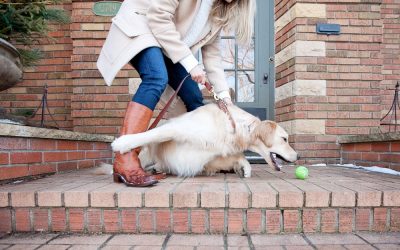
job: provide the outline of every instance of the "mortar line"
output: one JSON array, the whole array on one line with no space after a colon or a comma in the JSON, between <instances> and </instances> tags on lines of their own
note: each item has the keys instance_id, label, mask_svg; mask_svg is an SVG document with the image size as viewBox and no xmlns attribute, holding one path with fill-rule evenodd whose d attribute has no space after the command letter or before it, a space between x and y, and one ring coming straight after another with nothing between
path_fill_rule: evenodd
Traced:
<instances>
[{"instance_id":1,"label":"mortar line","mask_svg":"<svg viewBox=\"0 0 400 250\"><path fill-rule=\"evenodd\" d=\"M275 208L279 208L279 191L275 188L268 182L267 181L268 186L272 188L272 189L276 191L276 201Z\"/></svg>"},{"instance_id":2,"label":"mortar line","mask_svg":"<svg viewBox=\"0 0 400 250\"><path fill-rule=\"evenodd\" d=\"M105 247L106 245L116 234L112 234L109 238L108 236L108 240L107 238L106 241L105 241L100 245L98 249L101 249Z\"/></svg>"},{"instance_id":3,"label":"mortar line","mask_svg":"<svg viewBox=\"0 0 400 250\"><path fill-rule=\"evenodd\" d=\"M352 232L356 231L356 209L354 206L352 209L352 215L353 213L352 220Z\"/></svg>"},{"instance_id":4,"label":"mortar line","mask_svg":"<svg viewBox=\"0 0 400 250\"><path fill-rule=\"evenodd\" d=\"M52 238L44 243L39 244L39 246L33 249L35 250L41 248L42 246L46 246L49 242L59 237L60 235L59 233L58 235Z\"/></svg>"},{"instance_id":5,"label":"mortar line","mask_svg":"<svg viewBox=\"0 0 400 250\"><path fill-rule=\"evenodd\" d=\"M318 249L316 247L308 238L304 233L301 233L302 238L314 249Z\"/></svg>"},{"instance_id":6,"label":"mortar line","mask_svg":"<svg viewBox=\"0 0 400 250\"><path fill-rule=\"evenodd\" d=\"M183 177L185 178L181 178L181 180L179 182L175 183L171 190L170 190L168 194L169 196L168 195L169 201L169 206L173 208L174 204L173 203L173 195L175 191L181 183L187 179L187 177Z\"/></svg>"},{"instance_id":7,"label":"mortar line","mask_svg":"<svg viewBox=\"0 0 400 250\"><path fill-rule=\"evenodd\" d=\"M65 228L67 233L68 232L70 231L70 227L69 214L70 213L69 210L71 208L65 207L65 225L66 223Z\"/></svg>"},{"instance_id":8,"label":"mortar line","mask_svg":"<svg viewBox=\"0 0 400 250\"><path fill-rule=\"evenodd\" d=\"M357 233L354 233L354 235L355 235L363 241L375 249L380 249L376 247L372 244L362 237Z\"/></svg>"},{"instance_id":9,"label":"mortar line","mask_svg":"<svg viewBox=\"0 0 400 250\"><path fill-rule=\"evenodd\" d=\"M385 230L388 231L390 230L391 226L391 219L390 221L391 215L391 208L387 208L386 221Z\"/></svg>"},{"instance_id":10,"label":"mortar line","mask_svg":"<svg viewBox=\"0 0 400 250\"><path fill-rule=\"evenodd\" d=\"M317 232L321 232L321 226L322 228L321 223L321 215L322 217L321 213L321 209L317 209L317 226L316 230Z\"/></svg>"},{"instance_id":11,"label":"mortar line","mask_svg":"<svg viewBox=\"0 0 400 250\"><path fill-rule=\"evenodd\" d=\"M261 210L261 233L266 233L266 210L267 209L263 208Z\"/></svg>"},{"instance_id":12,"label":"mortar line","mask_svg":"<svg viewBox=\"0 0 400 250\"><path fill-rule=\"evenodd\" d=\"M224 234L223 237L224 246L224 250L228 250L228 243L227 234Z\"/></svg>"},{"instance_id":13,"label":"mortar line","mask_svg":"<svg viewBox=\"0 0 400 250\"><path fill-rule=\"evenodd\" d=\"M53 231L52 228L53 227L52 222L52 212L51 208L47 208L47 216L48 222L47 220L48 224L48 229L49 231Z\"/></svg>"},{"instance_id":14,"label":"mortar line","mask_svg":"<svg viewBox=\"0 0 400 250\"><path fill-rule=\"evenodd\" d=\"M101 232L105 232L105 228L104 217L104 208L100 208L100 222Z\"/></svg>"},{"instance_id":15,"label":"mortar line","mask_svg":"<svg viewBox=\"0 0 400 250\"><path fill-rule=\"evenodd\" d=\"M11 226L12 232L15 232L16 230L16 213L15 208L11 208Z\"/></svg>"},{"instance_id":16,"label":"mortar line","mask_svg":"<svg viewBox=\"0 0 400 250\"><path fill-rule=\"evenodd\" d=\"M224 178L225 194L225 199L224 216L224 225L223 229L224 233L228 233L228 219L229 213L228 215L229 205L229 186L227 182L227 176L228 175L224 174Z\"/></svg>"},{"instance_id":17,"label":"mortar line","mask_svg":"<svg viewBox=\"0 0 400 250\"><path fill-rule=\"evenodd\" d=\"M122 209L119 207L117 207L118 215L118 233L122 233L123 232L123 228L122 213Z\"/></svg>"},{"instance_id":18,"label":"mortar line","mask_svg":"<svg viewBox=\"0 0 400 250\"><path fill-rule=\"evenodd\" d=\"M34 212L33 211L34 207L32 208L26 208L28 209L30 224L30 231L34 231L34 218L35 220L34 216Z\"/></svg>"},{"instance_id":19,"label":"mortar line","mask_svg":"<svg viewBox=\"0 0 400 250\"><path fill-rule=\"evenodd\" d=\"M210 217L209 213L210 213L209 209L205 209L205 229L206 233L211 233L210 226Z\"/></svg>"},{"instance_id":20,"label":"mortar line","mask_svg":"<svg viewBox=\"0 0 400 250\"><path fill-rule=\"evenodd\" d=\"M190 235L192 232L192 223L191 219L192 215L191 212L191 208L189 208L188 211L188 231Z\"/></svg>"},{"instance_id":21,"label":"mortar line","mask_svg":"<svg viewBox=\"0 0 400 250\"><path fill-rule=\"evenodd\" d=\"M246 235L247 237L248 243L250 250L255 250L255 247L252 241L251 236L251 235L247 233Z\"/></svg>"},{"instance_id":22,"label":"mortar line","mask_svg":"<svg viewBox=\"0 0 400 250\"><path fill-rule=\"evenodd\" d=\"M229 208L229 188L226 178L226 174L224 174L224 179L225 195L225 208Z\"/></svg>"},{"instance_id":23,"label":"mortar line","mask_svg":"<svg viewBox=\"0 0 400 250\"><path fill-rule=\"evenodd\" d=\"M245 178L240 178L241 182L244 184L247 189L249 194L248 197L248 208L252 208L252 193L250 187L249 187L247 182L243 180Z\"/></svg>"},{"instance_id":24,"label":"mortar line","mask_svg":"<svg viewBox=\"0 0 400 250\"><path fill-rule=\"evenodd\" d=\"M168 233L165 238L162 245L161 250L165 250L169 240L171 236L171 233Z\"/></svg>"},{"instance_id":25,"label":"mortar line","mask_svg":"<svg viewBox=\"0 0 400 250\"><path fill-rule=\"evenodd\" d=\"M87 209L89 208L85 207L87 208L83 208L83 215L84 219L83 217L84 221L83 219L84 224L83 227L83 232L88 233L89 231L89 224L88 211Z\"/></svg>"},{"instance_id":26,"label":"mortar line","mask_svg":"<svg viewBox=\"0 0 400 250\"><path fill-rule=\"evenodd\" d=\"M136 220L135 218L136 222L136 233L140 233L141 228L140 227L140 220L139 222L140 218L139 214L140 210L139 209L135 209L135 214Z\"/></svg>"}]
</instances>

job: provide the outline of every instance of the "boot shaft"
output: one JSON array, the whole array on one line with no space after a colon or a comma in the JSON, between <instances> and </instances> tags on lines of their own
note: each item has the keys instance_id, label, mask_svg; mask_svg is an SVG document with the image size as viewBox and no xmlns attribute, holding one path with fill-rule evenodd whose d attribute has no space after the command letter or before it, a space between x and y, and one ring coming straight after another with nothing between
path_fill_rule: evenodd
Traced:
<instances>
[{"instance_id":1,"label":"boot shaft","mask_svg":"<svg viewBox=\"0 0 400 250\"><path fill-rule=\"evenodd\" d=\"M125 115L122 128L121 127L120 135L140 133L146 131L149 125L151 119L153 115L153 111L147 107L139 103L133 102L129 102Z\"/></svg>"}]
</instances>

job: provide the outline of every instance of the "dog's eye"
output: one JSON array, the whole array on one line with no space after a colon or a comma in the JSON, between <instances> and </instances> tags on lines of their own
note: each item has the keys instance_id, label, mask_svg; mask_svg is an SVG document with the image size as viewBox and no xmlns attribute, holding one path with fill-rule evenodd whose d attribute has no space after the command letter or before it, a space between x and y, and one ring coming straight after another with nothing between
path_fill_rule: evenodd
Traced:
<instances>
[{"instance_id":1,"label":"dog's eye","mask_svg":"<svg viewBox=\"0 0 400 250\"><path fill-rule=\"evenodd\" d=\"M287 138L283 137L282 137L285 143L286 141L287 143Z\"/></svg>"}]
</instances>

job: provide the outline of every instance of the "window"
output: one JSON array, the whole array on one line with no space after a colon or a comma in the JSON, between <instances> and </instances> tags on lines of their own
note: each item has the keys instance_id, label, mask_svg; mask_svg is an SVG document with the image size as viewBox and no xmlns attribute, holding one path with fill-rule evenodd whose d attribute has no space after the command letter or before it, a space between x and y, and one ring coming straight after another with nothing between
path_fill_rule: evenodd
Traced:
<instances>
[{"instance_id":1,"label":"window","mask_svg":"<svg viewBox=\"0 0 400 250\"><path fill-rule=\"evenodd\" d=\"M233 89L235 94L234 99L237 102L255 102L255 60L254 54L255 48L254 37L250 46L245 48L237 45L235 37L233 35L221 33L221 51L223 63L225 74L229 87Z\"/></svg>"}]
</instances>

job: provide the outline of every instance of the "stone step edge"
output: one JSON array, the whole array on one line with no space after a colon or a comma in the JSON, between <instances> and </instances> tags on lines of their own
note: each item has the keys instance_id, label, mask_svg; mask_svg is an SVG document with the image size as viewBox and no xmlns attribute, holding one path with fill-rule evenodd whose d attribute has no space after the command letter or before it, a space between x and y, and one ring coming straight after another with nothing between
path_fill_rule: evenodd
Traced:
<instances>
[{"instance_id":1,"label":"stone step edge","mask_svg":"<svg viewBox=\"0 0 400 250\"><path fill-rule=\"evenodd\" d=\"M351 195L344 196L339 193L327 191L321 192L306 191L290 192L281 192L273 194L266 192L254 194L250 191L246 192L189 192L164 192L159 190L146 192L138 191L87 191L58 191L54 190L28 191L24 190L16 191L0 190L0 207L82 207L105 208L187 208L266 208L270 209L279 208L334 208L345 207L349 208L356 207L400 207L400 199L397 199L398 191L372 191L359 192L353 191Z\"/></svg>"}]
</instances>

